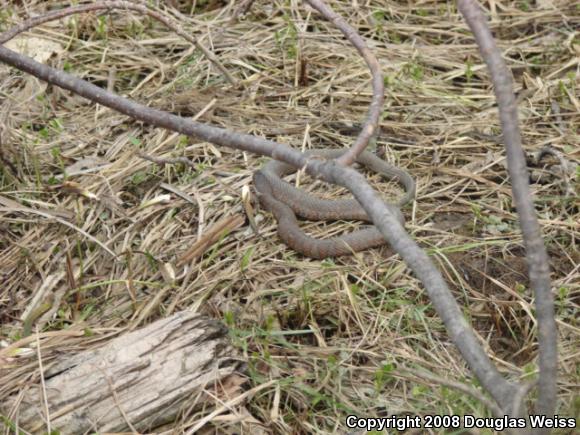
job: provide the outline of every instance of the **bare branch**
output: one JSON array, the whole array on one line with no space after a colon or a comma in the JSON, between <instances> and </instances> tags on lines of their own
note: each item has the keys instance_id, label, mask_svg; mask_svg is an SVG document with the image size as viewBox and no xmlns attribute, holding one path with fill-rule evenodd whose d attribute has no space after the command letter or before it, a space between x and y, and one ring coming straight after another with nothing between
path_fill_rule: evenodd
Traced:
<instances>
[{"instance_id":1,"label":"bare branch","mask_svg":"<svg viewBox=\"0 0 580 435\"><path fill-rule=\"evenodd\" d=\"M512 79L510 72L506 65L487 25L486 19L479 6L474 0L458 0L459 8L474 34L481 53L490 71L498 104L507 156L508 168L512 185L513 196L520 223L525 247L531 286L534 291L538 324L539 356L539 396L536 407L536 413L549 416L554 414L557 392L556 382L557 372L557 332L554 314L553 296L550 289L549 260L541 235L528 182L529 176L522 147L518 119L517 106L513 90Z\"/></svg>"},{"instance_id":2,"label":"bare branch","mask_svg":"<svg viewBox=\"0 0 580 435\"><path fill-rule=\"evenodd\" d=\"M384 100L384 85L383 78L379 62L360 35L339 15L336 13L321 0L305 0L338 28L357 50L364 59L368 66L372 76L372 83L373 95L366 119L359 134L351 148L336 160L341 164L348 166L355 162L357 157L367 146L371 138L378 133L378 124Z\"/></svg>"}]
</instances>

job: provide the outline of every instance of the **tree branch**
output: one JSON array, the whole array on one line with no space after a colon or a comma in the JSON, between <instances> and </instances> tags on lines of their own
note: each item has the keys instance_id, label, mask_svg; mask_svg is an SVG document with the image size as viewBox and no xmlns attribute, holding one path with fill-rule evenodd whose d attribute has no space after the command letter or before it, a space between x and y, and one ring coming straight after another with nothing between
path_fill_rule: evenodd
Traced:
<instances>
[{"instance_id":1,"label":"tree branch","mask_svg":"<svg viewBox=\"0 0 580 435\"><path fill-rule=\"evenodd\" d=\"M506 147L508 169L512 185L513 196L521 227L525 248L531 287L534 291L538 324L539 358L539 396L536 406L536 413L549 416L554 414L557 392L556 382L557 372L557 332L554 311L554 305L549 274L549 259L542 238L534 207L532 196L528 183L529 177L521 141L516 100L514 94L511 74L504 61L487 24L486 19L479 6L474 0L458 0L459 8L469 25L476 39L480 52L490 71L498 104L504 142Z\"/></svg>"},{"instance_id":2,"label":"tree branch","mask_svg":"<svg viewBox=\"0 0 580 435\"><path fill-rule=\"evenodd\" d=\"M335 12L321 0L306 0L307 3L318 11L338 28L357 50L366 62L372 77L372 83L373 97L364 123L361 130L354 143L343 155L336 159L342 165L348 166L355 162L357 157L367 146L371 138L378 134L380 116L384 101L384 83L380 65L377 59L360 35L339 15Z\"/></svg>"}]
</instances>

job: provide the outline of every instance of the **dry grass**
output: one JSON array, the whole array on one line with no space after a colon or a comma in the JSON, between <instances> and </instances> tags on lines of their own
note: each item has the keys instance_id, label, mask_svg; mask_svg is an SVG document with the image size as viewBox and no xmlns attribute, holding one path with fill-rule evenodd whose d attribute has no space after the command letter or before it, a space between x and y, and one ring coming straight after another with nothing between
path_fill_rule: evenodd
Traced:
<instances>
[{"instance_id":1,"label":"dry grass","mask_svg":"<svg viewBox=\"0 0 580 435\"><path fill-rule=\"evenodd\" d=\"M203 433L258 433L254 418L263 424L264 433L344 433L347 414L375 417L396 414L488 414L476 399L417 375L417 368L439 377L474 384L418 282L388 247L330 261L314 261L296 254L278 241L272 216L258 214L259 237L249 227L240 195L264 160L137 123L61 90L39 84L30 77L0 65L0 314L3 343L13 343L29 328L61 332L45 339L42 350L45 366L58 357L98 345L114 336L180 310L197 310L227 322L234 342L249 362L249 388L276 381L244 405L214 419ZM463 21L449 2L425 1L412 8L407 1L330 1L331 5L361 31L381 61L388 88L377 148L389 160L409 169L418 182L417 202L405 211L409 230L436 260L498 365L513 378L533 378L536 365L536 332L522 246L507 179L494 99L488 75ZM142 102L235 130L266 136L299 147L344 147L354 140L349 128L363 119L370 99L369 75L361 59L335 29L298 1L258 1L242 20L229 25L234 7L219 1L199 1L191 14L191 1L182 1L182 26L209 47L242 86L233 89L210 63L184 41L149 20L130 14L78 16L64 31L61 24L46 25L28 34L57 44L49 63ZM521 125L545 240L550 254L560 339L559 415L579 416L580 278L578 184L578 167L570 169L566 186L559 161L549 156L537 164L533 155L545 145L555 148L572 165L580 159L579 8L566 0L549 2L497 1L492 26L514 75L520 102ZM25 353L0 372L0 398L39 377L36 353ZM40 12L48 2L25 0L0 10L0 26L5 29L27 10ZM351 222L305 225L321 237L352 228ZM185 157L195 164L160 166L140 158L139 152L158 157ZM181 433L212 410L189 414L164 431ZM96 196L96 200L78 193L82 188Z\"/></svg>"}]
</instances>

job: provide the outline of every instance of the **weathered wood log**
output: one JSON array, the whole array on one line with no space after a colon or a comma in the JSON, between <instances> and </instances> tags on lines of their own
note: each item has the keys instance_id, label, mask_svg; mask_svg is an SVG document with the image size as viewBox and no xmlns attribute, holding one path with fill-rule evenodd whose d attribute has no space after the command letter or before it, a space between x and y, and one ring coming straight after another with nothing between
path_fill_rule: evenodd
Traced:
<instances>
[{"instance_id":1,"label":"weathered wood log","mask_svg":"<svg viewBox=\"0 0 580 435\"><path fill-rule=\"evenodd\" d=\"M225 379L236 372L242 364L229 342L226 328L219 322L197 314L181 312L113 340L101 348L84 352L65 359L50 367L44 374L44 390L41 384L33 386L20 397L10 398L0 409L1 413L21 428L31 433L46 433L48 426L64 434L116 432L127 431L151 432L153 428L175 420L180 413L214 405L214 396L227 401L240 394L237 388L224 394L223 385L233 385ZM206 389L212 394L204 394Z\"/></svg>"}]
</instances>

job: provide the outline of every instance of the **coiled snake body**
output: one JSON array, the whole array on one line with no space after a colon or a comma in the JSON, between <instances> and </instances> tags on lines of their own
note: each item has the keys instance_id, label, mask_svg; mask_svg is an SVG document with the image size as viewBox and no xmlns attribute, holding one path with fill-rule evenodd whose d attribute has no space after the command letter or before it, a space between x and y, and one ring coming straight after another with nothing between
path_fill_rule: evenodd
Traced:
<instances>
[{"instance_id":1,"label":"coiled snake body","mask_svg":"<svg viewBox=\"0 0 580 435\"><path fill-rule=\"evenodd\" d=\"M351 254L355 252L383 245L386 241L377 228L372 226L337 237L321 240L306 235L299 227L295 214L310 220L354 220L371 221L356 199L340 200L327 200L313 197L282 180L284 176L297 170L286 163L273 160L269 162L261 169L255 173L253 179L261 204L273 214L278 223L278 233L280 238L293 249L311 258L320 259ZM412 200L415 194L415 183L412 177L405 171L389 164L368 151L364 151L357 159L357 162L363 164L386 178L395 180L405 188L405 195L395 204L387 204L403 225L404 219L399 208ZM335 158L343 154L344 150L314 150L304 153L310 156L319 156L327 158Z\"/></svg>"}]
</instances>

